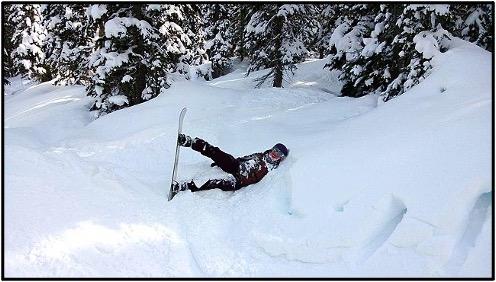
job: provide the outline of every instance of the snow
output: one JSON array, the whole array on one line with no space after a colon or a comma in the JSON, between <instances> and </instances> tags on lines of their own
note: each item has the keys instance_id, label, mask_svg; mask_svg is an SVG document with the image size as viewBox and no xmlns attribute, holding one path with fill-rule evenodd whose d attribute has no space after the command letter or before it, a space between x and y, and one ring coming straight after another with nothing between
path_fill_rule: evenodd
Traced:
<instances>
[{"instance_id":1,"label":"snow","mask_svg":"<svg viewBox=\"0 0 496 282\"><path fill-rule=\"evenodd\" d=\"M34 85L34 83L27 79L22 78L22 76L18 75L18 76L11 78L7 79L9 80L9 84L4 85L4 94L7 95L12 95L21 92Z\"/></svg>"},{"instance_id":2,"label":"snow","mask_svg":"<svg viewBox=\"0 0 496 282\"><path fill-rule=\"evenodd\" d=\"M122 78L121 82L123 83L131 81L133 79L132 76L128 75L126 75Z\"/></svg>"},{"instance_id":3,"label":"snow","mask_svg":"<svg viewBox=\"0 0 496 282\"><path fill-rule=\"evenodd\" d=\"M121 106L129 103L128 98L124 95L116 95L109 97L108 100L110 103L115 104L119 106Z\"/></svg>"},{"instance_id":4,"label":"snow","mask_svg":"<svg viewBox=\"0 0 496 282\"><path fill-rule=\"evenodd\" d=\"M299 64L295 76L284 82L284 88L253 88L253 78L263 75L266 71L255 72L245 78L246 64L237 64L233 73L208 82L201 80L177 81L164 93L145 103L123 109L93 120L88 110L91 103L82 86L54 86L49 83L29 84L17 80L5 90L5 188L5 277L383 277L491 277L492 190L491 177L491 54L469 43L458 41L452 48L433 57L431 75L402 95L385 103L378 103L379 97L370 95L355 99L336 96L340 88L336 75L322 69L327 60L313 60ZM175 150L178 113L183 106L189 107L183 128L186 134L203 138L236 156L262 151L281 141L291 150L288 159L258 183L234 192L215 190L194 193L181 191L170 203L166 200ZM186 148L181 150L178 175L182 180L205 179L224 174L218 167L211 168L209 159Z\"/></svg>"},{"instance_id":5,"label":"snow","mask_svg":"<svg viewBox=\"0 0 496 282\"><path fill-rule=\"evenodd\" d=\"M105 22L105 33L106 37L115 37L119 38L124 36L127 32L127 28L132 26L136 26L139 30L143 36L145 38L153 36L153 29L147 21L143 20L139 20L135 18L129 17L115 17Z\"/></svg>"},{"instance_id":6,"label":"snow","mask_svg":"<svg viewBox=\"0 0 496 282\"><path fill-rule=\"evenodd\" d=\"M435 32L429 31L423 31L416 35L413 39L415 44L415 48L420 54L421 52L424 59L430 59L435 56L441 53L440 47L448 48L452 43L452 38L451 34L440 26L438 28Z\"/></svg>"},{"instance_id":7,"label":"snow","mask_svg":"<svg viewBox=\"0 0 496 282\"><path fill-rule=\"evenodd\" d=\"M96 20L102 17L107 11L107 5L95 4L89 7L86 14L94 20Z\"/></svg>"},{"instance_id":8,"label":"snow","mask_svg":"<svg viewBox=\"0 0 496 282\"><path fill-rule=\"evenodd\" d=\"M433 11L437 14L440 15L444 15L450 12L450 6L446 4L410 4L404 9L407 10L412 10L416 11L421 9L422 8L426 8Z\"/></svg>"}]
</instances>

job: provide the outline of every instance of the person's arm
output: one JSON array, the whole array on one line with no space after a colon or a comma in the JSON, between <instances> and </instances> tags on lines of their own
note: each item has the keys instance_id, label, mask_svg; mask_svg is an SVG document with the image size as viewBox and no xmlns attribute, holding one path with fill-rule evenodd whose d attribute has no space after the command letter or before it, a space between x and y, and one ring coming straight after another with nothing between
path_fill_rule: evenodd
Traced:
<instances>
[{"instance_id":1,"label":"person's arm","mask_svg":"<svg viewBox=\"0 0 496 282\"><path fill-rule=\"evenodd\" d=\"M254 153L252 154L236 158L240 161L246 161L254 158L258 156L257 155L261 154L259 153Z\"/></svg>"}]
</instances>

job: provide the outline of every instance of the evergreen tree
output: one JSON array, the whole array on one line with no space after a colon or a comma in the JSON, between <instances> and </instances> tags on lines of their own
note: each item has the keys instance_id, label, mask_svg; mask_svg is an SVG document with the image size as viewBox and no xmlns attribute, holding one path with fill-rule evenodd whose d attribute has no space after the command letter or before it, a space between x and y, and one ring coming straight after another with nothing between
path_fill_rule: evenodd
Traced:
<instances>
[{"instance_id":1,"label":"evergreen tree","mask_svg":"<svg viewBox=\"0 0 496 282\"><path fill-rule=\"evenodd\" d=\"M374 19L375 13L378 9L378 4L344 4L337 8L341 15L335 21L336 26L328 41L328 45L330 48L330 59L325 67L331 70L341 70L346 66L352 64L359 56L364 46L363 38L370 34L374 27ZM346 73L343 72L339 79L345 82L349 80Z\"/></svg>"},{"instance_id":2,"label":"evergreen tree","mask_svg":"<svg viewBox=\"0 0 496 282\"><path fill-rule=\"evenodd\" d=\"M87 68L89 52L90 54L92 46L91 36L94 34L94 27L88 23L88 18L86 15L87 5L81 4L49 4L44 11L44 25L47 31L45 50L46 59L47 63L57 76L56 83L67 84L83 83L88 81L89 75Z\"/></svg>"},{"instance_id":3,"label":"evergreen tree","mask_svg":"<svg viewBox=\"0 0 496 282\"><path fill-rule=\"evenodd\" d=\"M395 50L385 49L385 43L380 41L388 40L392 41L397 30L392 30L388 33L383 32L384 28L396 28L395 18L391 16L389 9L401 9L400 5L394 6L381 5L380 7L375 5L366 7L359 5L350 9L351 15L346 15L341 25L336 28L336 32L332 35L331 42L338 52L332 57L328 66L332 68L339 67L342 71L338 78L344 83L341 93L344 96L358 97L369 93L370 90L382 86L380 77L385 80L390 78L389 60L384 58L394 52L400 52L400 50ZM382 57L385 52L387 54Z\"/></svg>"},{"instance_id":4,"label":"evergreen tree","mask_svg":"<svg viewBox=\"0 0 496 282\"><path fill-rule=\"evenodd\" d=\"M233 8L233 16L234 20L233 24L234 28L233 42L235 46L235 53L240 59L242 61L249 56L247 48L247 41L246 34L245 30L249 23L252 16L259 8L261 4L235 4Z\"/></svg>"},{"instance_id":5,"label":"evergreen tree","mask_svg":"<svg viewBox=\"0 0 496 282\"><path fill-rule=\"evenodd\" d=\"M212 64L212 78L216 78L220 76L228 73L232 65L231 58L234 54L235 44L233 44L235 30L235 26L233 21L236 5L230 4L209 4L204 5L206 44L205 48Z\"/></svg>"},{"instance_id":6,"label":"evergreen tree","mask_svg":"<svg viewBox=\"0 0 496 282\"><path fill-rule=\"evenodd\" d=\"M3 34L4 38L2 50L3 72L3 85L10 83L7 78L15 76L18 74L18 70L14 63L13 53L15 49L12 39L16 28L9 19L12 13L12 8L8 5L2 5L2 12Z\"/></svg>"},{"instance_id":7,"label":"evergreen tree","mask_svg":"<svg viewBox=\"0 0 496 282\"><path fill-rule=\"evenodd\" d=\"M282 83L285 72L293 72L296 68L295 63L300 62L303 60L308 51L304 45L305 35L306 30L304 28L306 22L307 10L308 6L301 4L265 4L257 7L257 11L253 13L246 29L247 46L251 60L248 74L253 71L265 68L270 68L269 73L257 79L259 86L265 82L268 78L273 78L273 87L282 87Z\"/></svg>"},{"instance_id":8,"label":"evergreen tree","mask_svg":"<svg viewBox=\"0 0 496 282\"><path fill-rule=\"evenodd\" d=\"M47 81L52 79L52 75L51 70L45 61L44 47L46 32L42 24L42 6L38 4L15 4L9 6L11 12L7 20L11 22L12 26L16 27L11 39L14 50L13 52L14 64L20 73L32 79L42 82Z\"/></svg>"},{"instance_id":9,"label":"evergreen tree","mask_svg":"<svg viewBox=\"0 0 496 282\"><path fill-rule=\"evenodd\" d=\"M493 13L491 4L471 4L453 4L457 18L458 30L454 31L453 34L460 37L465 40L472 42L485 49L492 52L493 50Z\"/></svg>"},{"instance_id":10,"label":"evergreen tree","mask_svg":"<svg viewBox=\"0 0 496 282\"><path fill-rule=\"evenodd\" d=\"M378 33L379 40L377 44L382 46L381 55L376 54L374 57L379 59L380 64L384 68L377 68L373 71L364 72L364 75L375 73L375 77L369 76L363 80L364 92L379 92L385 102L403 93L424 79L432 67L430 61L432 57L421 53L417 50L416 46L418 35L423 32L429 32L433 33L436 41L436 45L442 52L447 45L443 44L444 37L451 38L451 36L443 27L450 29L454 29L455 21L448 5L418 5L410 4L403 7L387 6L383 8L386 16L390 15L390 19L384 18L386 22L389 20L389 25L384 24L384 29ZM388 76L380 76L376 75L382 70L387 70ZM372 83L372 87L366 85L367 79L375 79L376 81ZM382 26L380 22L382 18L378 17L377 25ZM395 25L392 24L391 19L395 21ZM387 35L389 33L395 34L395 36ZM387 12L389 9L391 13Z\"/></svg>"},{"instance_id":11,"label":"evergreen tree","mask_svg":"<svg viewBox=\"0 0 496 282\"><path fill-rule=\"evenodd\" d=\"M200 5L194 4L182 4L178 5L169 5L170 7L174 6L177 10L180 16L177 24L181 27L183 34L180 31L177 36L184 38L185 45L184 53L181 55L177 64L177 68L178 72L188 79L192 78L190 72L192 66L197 66L205 62L208 58L205 48L205 35L203 18L201 17L202 13ZM196 69L196 73L192 74L198 77L203 77L209 75L201 70L203 69ZM163 24L168 25L167 21ZM175 18L170 19L175 21Z\"/></svg>"},{"instance_id":12,"label":"evergreen tree","mask_svg":"<svg viewBox=\"0 0 496 282\"><path fill-rule=\"evenodd\" d=\"M435 4L288 4L152 4L52 4L8 4L3 6L4 42L2 51L4 83L8 83L6 78L20 74L41 82L57 78L56 83L79 83L87 85L88 94L96 99L92 108L98 116L151 99L162 93L177 79L189 79L199 76L210 78L226 74L232 66L232 57L237 56L242 60L247 57L251 60L247 73L266 68L269 73L256 79L258 87L270 78L273 87L282 87L283 80L296 69L296 64L309 55L329 58L326 68L340 71L339 78L343 83L341 94L345 96L358 97L371 93L380 94L385 101L402 94L429 74L432 57L439 52L445 52L453 35L474 43L489 51L493 50L493 24L492 5L487 3ZM201 65L209 56L211 61L211 69Z\"/></svg>"},{"instance_id":13,"label":"evergreen tree","mask_svg":"<svg viewBox=\"0 0 496 282\"><path fill-rule=\"evenodd\" d=\"M89 9L90 18L98 27L98 38L96 42L95 49L90 59L90 66L94 73L92 80L87 89L89 95L95 97L95 102L92 108L98 116L129 106L135 105L155 97L166 90L175 78L182 77L190 79L190 65L201 64L206 56L203 47L201 27L198 7L193 5L170 5L152 4L148 5L134 4L110 4L108 5L92 5Z\"/></svg>"},{"instance_id":14,"label":"evergreen tree","mask_svg":"<svg viewBox=\"0 0 496 282\"><path fill-rule=\"evenodd\" d=\"M435 46L442 48L448 45L441 44L445 37L449 38L451 35L443 29L444 25L453 30L455 21L448 5L384 4L377 9L371 7L367 10L372 12L366 22L370 23L370 16L374 16L372 23L372 28L366 28L360 33L361 37L356 36L355 44L348 44L354 41L346 38L354 29L349 28L348 20L343 23L346 31L352 30L343 36L336 36L340 39L334 44L338 50L337 55L333 57L328 65L332 69L342 69L339 79L344 83L341 93L344 96L359 97L367 94L374 93L382 95L384 102L403 93L407 90L421 81L428 73L431 67L430 62L432 57L426 56L417 50L415 36L425 31L430 31L433 40L438 41ZM343 54L339 55L340 45L345 45ZM363 22L363 18L358 22ZM339 31L340 27L335 30Z\"/></svg>"},{"instance_id":15,"label":"evergreen tree","mask_svg":"<svg viewBox=\"0 0 496 282\"><path fill-rule=\"evenodd\" d=\"M315 19L315 23L316 29L313 35L314 40L309 42L309 45L312 50L317 53L319 58L322 59L331 53L331 48L334 46L330 46L330 42L332 34L336 26L340 25L342 18L342 9L347 5L341 4L314 4L311 14L311 18Z\"/></svg>"}]
</instances>

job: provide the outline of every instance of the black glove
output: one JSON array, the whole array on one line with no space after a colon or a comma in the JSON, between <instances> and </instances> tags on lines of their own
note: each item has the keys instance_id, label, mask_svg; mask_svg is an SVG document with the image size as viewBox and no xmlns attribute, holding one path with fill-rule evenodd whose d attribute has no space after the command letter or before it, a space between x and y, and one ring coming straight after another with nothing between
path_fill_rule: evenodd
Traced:
<instances>
[{"instance_id":1,"label":"black glove","mask_svg":"<svg viewBox=\"0 0 496 282\"><path fill-rule=\"evenodd\" d=\"M212 162L210 166L213 167L217 166L217 165L214 161L213 164Z\"/></svg>"},{"instance_id":2,"label":"black glove","mask_svg":"<svg viewBox=\"0 0 496 282\"><path fill-rule=\"evenodd\" d=\"M180 146L187 147L191 147L192 143L192 138L184 134L179 134L178 137L178 143Z\"/></svg>"}]
</instances>

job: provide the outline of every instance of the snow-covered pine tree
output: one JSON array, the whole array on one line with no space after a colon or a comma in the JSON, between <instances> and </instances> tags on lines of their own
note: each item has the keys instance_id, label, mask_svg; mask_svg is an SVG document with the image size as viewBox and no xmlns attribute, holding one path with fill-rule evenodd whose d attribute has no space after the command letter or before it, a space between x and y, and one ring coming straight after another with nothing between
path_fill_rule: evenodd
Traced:
<instances>
[{"instance_id":1,"label":"snow-covered pine tree","mask_svg":"<svg viewBox=\"0 0 496 282\"><path fill-rule=\"evenodd\" d=\"M451 4L453 10L456 17L458 30L452 32L453 34L460 37L465 40L472 42L485 49L492 52L493 50L493 16L492 5L487 3L473 3L463 4Z\"/></svg>"},{"instance_id":2,"label":"snow-covered pine tree","mask_svg":"<svg viewBox=\"0 0 496 282\"><path fill-rule=\"evenodd\" d=\"M98 37L95 50L90 59L90 66L94 73L91 84L87 87L88 95L95 97L95 102L91 109L95 111L97 117L125 107L135 105L157 96L168 88L175 77L181 77L190 78L190 65L201 64L205 56L202 39L201 25L198 7L193 5L131 4L110 4L106 5L93 5L89 7L89 13L91 19L98 27Z\"/></svg>"},{"instance_id":3,"label":"snow-covered pine tree","mask_svg":"<svg viewBox=\"0 0 496 282\"><path fill-rule=\"evenodd\" d=\"M357 60L364 46L363 39L374 29L374 19L375 15L378 10L378 4L341 4L337 8L340 15L335 22L335 27L328 41L328 45L330 49L330 59L325 67L331 70L341 70L353 62ZM342 72L339 79L345 83L341 93L346 96L354 96L347 93L349 92L347 83L352 79L347 76L353 73Z\"/></svg>"},{"instance_id":4,"label":"snow-covered pine tree","mask_svg":"<svg viewBox=\"0 0 496 282\"><path fill-rule=\"evenodd\" d=\"M300 4L265 4L256 6L256 10L253 14L246 28L246 37L247 47L251 61L248 73L264 68L270 68L269 73L255 80L258 81L257 87L261 85L269 78L273 78L272 87L282 87L283 78L285 72L293 72L296 68L295 63L300 62L304 59L308 51L304 45L305 38L305 25L309 14L307 13L308 5Z\"/></svg>"},{"instance_id":5,"label":"snow-covered pine tree","mask_svg":"<svg viewBox=\"0 0 496 282\"><path fill-rule=\"evenodd\" d=\"M247 48L246 34L245 30L250 21L252 15L259 9L260 4L233 4L233 25L235 30L233 37L233 42L235 45L235 55L239 57L240 61L249 56Z\"/></svg>"},{"instance_id":6,"label":"snow-covered pine tree","mask_svg":"<svg viewBox=\"0 0 496 282\"><path fill-rule=\"evenodd\" d=\"M328 66L334 69L337 67L342 71L338 78L344 83L341 93L344 96L358 97L369 93L371 89L375 89L381 86L381 76L385 79L390 78L389 61L384 57L391 56L392 52L401 52L397 50L384 49L385 45L382 41L391 40L397 34L395 30L388 33L382 33L385 26L395 28L395 18L392 17L390 9L401 9L401 5L378 5L358 6L354 5L349 11L351 15L347 15L342 19L342 23L337 27L331 38L331 43L336 49L336 55L333 56Z\"/></svg>"},{"instance_id":7,"label":"snow-covered pine tree","mask_svg":"<svg viewBox=\"0 0 496 282\"><path fill-rule=\"evenodd\" d=\"M139 100L134 97L141 95L141 91L135 88L129 81L133 78L131 74L136 77L137 70L136 65L140 57L133 52L135 42L127 42L131 36L126 27L118 24L119 19L125 20L128 17L123 17L130 9L129 5L115 4L93 4L88 9L90 24L97 26L96 34L95 49L89 59L88 65L93 75L90 82L87 87L87 94L95 98L95 101L90 110L94 111L96 117L109 113L129 105L134 101ZM134 19L134 24L136 21L133 17L130 21ZM125 35L126 39L122 39Z\"/></svg>"},{"instance_id":8,"label":"snow-covered pine tree","mask_svg":"<svg viewBox=\"0 0 496 282\"><path fill-rule=\"evenodd\" d=\"M309 43L309 48L318 54L318 58L322 59L331 53L331 48L334 46L330 46L330 39L335 27L339 25L342 18L342 11L346 4L313 4L312 11L312 17L316 22L316 30L313 35L313 39Z\"/></svg>"},{"instance_id":9,"label":"snow-covered pine tree","mask_svg":"<svg viewBox=\"0 0 496 282\"><path fill-rule=\"evenodd\" d=\"M52 80L52 71L49 66L45 61L44 47L45 41L46 31L42 24L42 6L39 4L13 4L8 6L11 12L7 20L16 28L11 38L14 50L13 52L14 64L20 73L30 78L42 82Z\"/></svg>"},{"instance_id":10,"label":"snow-covered pine tree","mask_svg":"<svg viewBox=\"0 0 496 282\"><path fill-rule=\"evenodd\" d=\"M49 64L57 78L56 84L67 84L84 83L89 80L89 73L87 69L88 59L92 46L92 42L91 37L94 33L94 25L89 25L86 13L88 5L84 4L54 4L47 4L43 11L44 17L44 25L47 31L45 50L47 64Z\"/></svg>"},{"instance_id":11,"label":"snow-covered pine tree","mask_svg":"<svg viewBox=\"0 0 496 282\"><path fill-rule=\"evenodd\" d=\"M234 54L235 44L233 44L233 40L235 31L234 19L234 13L236 9L236 4L206 4L202 7L205 21L205 37L206 43L205 48L212 65L212 78L216 78L228 73L232 65L231 58Z\"/></svg>"},{"instance_id":12,"label":"snow-covered pine tree","mask_svg":"<svg viewBox=\"0 0 496 282\"><path fill-rule=\"evenodd\" d=\"M150 42L159 37L158 32L144 18L142 5L116 4L107 5L91 5L89 12L91 19L99 27L98 32L99 36L95 50L90 59L89 63L94 72L92 80L87 89L89 95L95 97L95 102L91 109L96 111L96 117L125 107L141 103L148 97L151 88L147 88L146 82L147 76L154 86L161 85L165 87L167 82L159 78L155 79L147 75L151 74L149 67L159 66L163 67L164 58L153 58L153 56L145 56L145 49L146 41ZM153 60L153 64L149 65L150 59Z\"/></svg>"},{"instance_id":13,"label":"snow-covered pine tree","mask_svg":"<svg viewBox=\"0 0 496 282\"><path fill-rule=\"evenodd\" d=\"M451 39L451 34L444 29L455 30L455 21L450 10L450 6L446 4L431 4L427 5L415 4L405 5L401 10L388 5L389 9L392 13L393 18L396 22L395 26L389 25L382 30L383 39L376 44L383 44L386 56L381 55L382 64L388 68L379 69L379 71L388 71L388 75L377 77L380 81L374 85L380 85L376 91L383 97L383 101L387 101L403 93L424 79L432 67L430 62L432 58L432 54L419 51L418 41L419 35L426 36L428 32L432 38L431 44L441 51L445 51L448 44L444 44ZM393 33L395 36L391 39L386 33ZM375 91L370 88L366 90ZM365 84L366 78L363 83Z\"/></svg>"},{"instance_id":14,"label":"snow-covered pine tree","mask_svg":"<svg viewBox=\"0 0 496 282\"><path fill-rule=\"evenodd\" d=\"M424 31L430 31L432 37L439 41L436 46L443 48L443 37L450 37L449 33L444 31L443 26L454 28L455 22L448 5L390 4L381 4L378 9L368 9L373 12L368 17L374 15L372 29L367 33L361 33L361 42L355 39L356 44L349 44L353 40L345 39L349 32L343 36L339 36L344 33L338 33L339 42L334 44L339 51L339 45L345 43L344 47L355 52L348 52L337 59L333 57L329 65L331 69L337 68L343 71L338 78L344 83L341 93L344 96L358 97L372 93L381 94L385 102L396 96L401 94L422 80L431 67L430 62L432 57L420 52L416 48L415 36ZM333 36L340 30L338 26ZM347 28L347 20L343 25Z\"/></svg>"},{"instance_id":15,"label":"snow-covered pine tree","mask_svg":"<svg viewBox=\"0 0 496 282\"><path fill-rule=\"evenodd\" d=\"M188 79L193 78L192 76L201 77L207 77L209 71L200 68L196 68L196 73L190 73L191 69L191 66L198 66L204 63L208 58L205 48L205 39L204 22L202 16L201 5L195 4L181 4L179 5L169 5L169 7L176 7L179 13L175 15L179 15L177 24L181 27L183 34L180 35L182 41L184 39L185 47L184 53L181 55L177 64L177 71ZM165 22L165 26L169 23ZM175 18L170 19L175 21Z\"/></svg>"},{"instance_id":16,"label":"snow-covered pine tree","mask_svg":"<svg viewBox=\"0 0 496 282\"><path fill-rule=\"evenodd\" d=\"M14 63L13 53L15 49L12 39L16 28L11 21L7 20L10 16L12 14L12 10L9 5L2 5L2 13L3 33L4 39L3 41L2 52L3 70L2 68L3 76L3 84L5 85L10 83L8 79L9 78L17 75L18 71Z\"/></svg>"},{"instance_id":17,"label":"snow-covered pine tree","mask_svg":"<svg viewBox=\"0 0 496 282\"><path fill-rule=\"evenodd\" d=\"M303 44L307 50L305 57L320 58L320 53L316 45L318 45L318 40L323 34L322 29L323 31L322 25L325 21L326 16L320 16L322 11L318 4L305 4L305 16L304 14L305 23L302 27L302 31L301 35ZM323 13L324 12L330 13L330 9L323 9ZM333 20L331 19L328 23L329 23Z\"/></svg>"}]
</instances>

